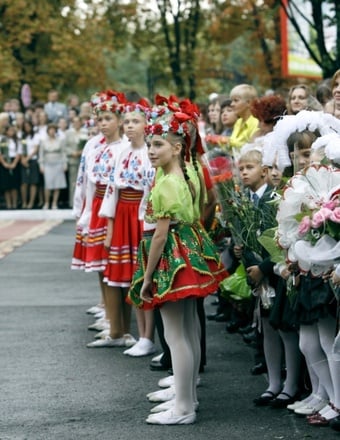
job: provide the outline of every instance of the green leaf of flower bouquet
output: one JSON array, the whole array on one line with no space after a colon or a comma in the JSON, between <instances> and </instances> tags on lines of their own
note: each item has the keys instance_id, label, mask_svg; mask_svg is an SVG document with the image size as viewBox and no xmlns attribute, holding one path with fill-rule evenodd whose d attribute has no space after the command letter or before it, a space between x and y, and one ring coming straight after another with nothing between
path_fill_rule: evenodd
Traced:
<instances>
[{"instance_id":1,"label":"green leaf of flower bouquet","mask_svg":"<svg viewBox=\"0 0 340 440\"><path fill-rule=\"evenodd\" d=\"M285 259L284 251L280 248L276 242L275 237L277 229L276 226L275 228L271 228L264 231L258 239L259 243L264 247L269 254L272 262L277 263L284 261Z\"/></svg>"},{"instance_id":2,"label":"green leaf of flower bouquet","mask_svg":"<svg viewBox=\"0 0 340 440\"><path fill-rule=\"evenodd\" d=\"M326 229L329 235L334 238L334 239L339 240L340 236L340 224L330 221L328 221L326 227Z\"/></svg>"},{"instance_id":3,"label":"green leaf of flower bouquet","mask_svg":"<svg viewBox=\"0 0 340 440\"><path fill-rule=\"evenodd\" d=\"M311 211L309 210L306 210L302 211L294 216L295 219L300 223L305 216L306 216L310 217Z\"/></svg>"}]
</instances>

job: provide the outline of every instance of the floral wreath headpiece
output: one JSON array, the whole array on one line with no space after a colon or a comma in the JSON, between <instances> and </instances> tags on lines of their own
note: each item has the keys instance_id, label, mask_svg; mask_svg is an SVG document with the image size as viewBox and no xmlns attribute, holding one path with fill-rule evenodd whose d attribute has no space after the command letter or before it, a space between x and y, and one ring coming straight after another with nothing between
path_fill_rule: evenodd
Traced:
<instances>
[{"instance_id":1,"label":"floral wreath headpiece","mask_svg":"<svg viewBox=\"0 0 340 440\"><path fill-rule=\"evenodd\" d=\"M104 91L98 92L92 95L90 103L95 113L106 112L113 113L119 115L124 111L124 106L128 103L124 93L119 92L112 90L106 90Z\"/></svg>"},{"instance_id":2,"label":"floral wreath headpiece","mask_svg":"<svg viewBox=\"0 0 340 440\"><path fill-rule=\"evenodd\" d=\"M140 113L144 114L148 119L151 111L151 107L149 103L146 99L142 98L137 102L129 102L125 105L124 109L124 113L128 113L133 112Z\"/></svg>"},{"instance_id":3,"label":"floral wreath headpiece","mask_svg":"<svg viewBox=\"0 0 340 440\"><path fill-rule=\"evenodd\" d=\"M176 96L172 95L168 98L156 94L155 101L155 106L151 111L149 121L145 129L145 132L147 136L159 135L165 137L170 132L181 136L184 138L186 145L185 155L187 160L189 160L191 143L190 124L194 125L196 128L199 112L197 106L187 99L180 101Z\"/></svg>"}]
</instances>

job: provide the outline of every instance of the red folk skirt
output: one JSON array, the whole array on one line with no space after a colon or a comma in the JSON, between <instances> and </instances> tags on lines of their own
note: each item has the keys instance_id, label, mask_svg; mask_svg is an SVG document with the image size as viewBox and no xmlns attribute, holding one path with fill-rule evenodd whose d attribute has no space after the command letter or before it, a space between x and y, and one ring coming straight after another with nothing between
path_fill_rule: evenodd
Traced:
<instances>
[{"instance_id":1,"label":"red folk skirt","mask_svg":"<svg viewBox=\"0 0 340 440\"><path fill-rule=\"evenodd\" d=\"M146 231L139 247L136 269L129 289L127 302L146 310L156 308L169 301L177 301L187 298L203 298L212 293L217 291L220 281L229 276L222 264L219 253L207 234L201 235L201 228L196 225L180 224L170 226L166 243L158 263L152 275L153 281L152 303L144 302L140 297L140 293L143 283L152 241L153 231Z\"/></svg>"},{"instance_id":2,"label":"red folk skirt","mask_svg":"<svg viewBox=\"0 0 340 440\"><path fill-rule=\"evenodd\" d=\"M106 236L107 226L107 219L99 217L98 215L105 192L106 185L97 184L96 190L92 205L90 222L89 225L89 230L87 235L82 234L81 228L77 229L75 246L73 255L71 268L84 270L87 272L102 271L106 268L108 254L104 247L104 241Z\"/></svg>"},{"instance_id":3,"label":"red folk skirt","mask_svg":"<svg viewBox=\"0 0 340 440\"><path fill-rule=\"evenodd\" d=\"M138 219L139 206L143 195L143 191L139 191L129 188L120 190L119 198L116 209L116 215L114 221L113 233L108 258L108 263L104 273L104 282L111 286L129 287L136 266L138 247L142 237L143 229L143 222Z\"/></svg>"}]
</instances>

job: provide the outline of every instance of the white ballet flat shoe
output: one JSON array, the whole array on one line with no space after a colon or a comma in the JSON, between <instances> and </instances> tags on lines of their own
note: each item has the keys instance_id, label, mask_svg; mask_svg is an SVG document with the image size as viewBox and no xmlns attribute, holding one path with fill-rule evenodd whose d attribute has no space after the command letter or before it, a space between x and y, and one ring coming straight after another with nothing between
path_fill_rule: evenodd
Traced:
<instances>
[{"instance_id":1,"label":"white ballet flat shoe","mask_svg":"<svg viewBox=\"0 0 340 440\"><path fill-rule=\"evenodd\" d=\"M127 333L128 334L124 334L123 337L125 341L125 345L126 347L130 347L134 346L137 342L137 341L131 334Z\"/></svg>"},{"instance_id":2,"label":"white ballet flat shoe","mask_svg":"<svg viewBox=\"0 0 340 440\"><path fill-rule=\"evenodd\" d=\"M174 386L171 386L171 387L157 391L153 392L147 394L147 397L150 402L164 402L170 400L172 400L175 396L175 390Z\"/></svg>"},{"instance_id":3,"label":"white ballet flat shoe","mask_svg":"<svg viewBox=\"0 0 340 440\"><path fill-rule=\"evenodd\" d=\"M110 328L110 324L109 323L106 319L102 318L101 318L94 323L88 326L89 331L90 330L99 331L105 330Z\"/></svg>"},{"instance_id":4,"label":"white ballet flat shoe","mask_svg":"<svg viewBox=\"0 0 340 440\"><path fill-rule=\"evenodd\" d=\"M298 415L304 415L302 416L312 415L317 413L325 407L326 407L327 403L326 401L321 401L313 405L311 404L307 404L294 410L294 413Z\"/></svg>"},{"instance_id":5,"label":"white ballet flat shoe","mask_svg":"<svg viewBox=\"0 0 340 440\"><path fill-rule=\"evenodd\" d=\"M175 404L175 398L171 399L173 400L169 400L161 403L152 408L151 407L150 413L156 413L169 410L170 409L174 408Z\"/></svg>"},{"instance_id":6,"label":"white ballet flat shoe","mask_svg":"<svg viewBox=\"0 0 340 440\"><path fill-rule=\"evenodd\" d=\"M146 422L150 424L167 425L188 424L193 424L196 420L196 414L195 412L188 414L184 415L180 415L174 414L173 409L169 409L169 410L152 414L147 417Z\"/></svg>"},{"instance_id":7,"label":"white ballet flat shoe","mask_svg":"<svg viewBox=\"0 0 340 440\"><path fill-rule=\"evenodd\" d=\"M175 397L174 399L161 403L150 410L151 413L156 413L169 410L170 409L174 408L175 404ZM194 408L196 412L197 411L199 407L199 402L195 402L194 404Z\"/></svg>"},{"instance_id":8,"label":"white ballet flat shoe","mask_svg":"<svg viewBox=\"0 0 340 440\"><path fill-rule=\"evenodd\" d=\"M121 347L125 346L125 340L123 337L114 339L109 336L106 336L106 337L102 339L98 339L92 342L87 344L88 349L89 348L96 348L115 347Z\"/></svg>"},{"instance_id":9,"label":"white ballet flat shoe","mask_svg":"<svg viewBox=\"0 0 340 440\"><path fill-rule=\"evenodd\" d=\"M287 409L291 411L293 411L298 408L304 406L308 404L303 401L297 401L291 404L287 405Z\"/></svg>"},{"instance_id":10,"label":"white ballet flat shoe","mask_svg":"<svg viewBox=\"0 0 340 440\"><path fill-rule=\"evenodd\" d=\"M153 342L145 338L141 338L137 343L127 350L126 349L123 353L126 355L134 357L141 357L150 355L155 353L156 352L156 348Z\"/></svg>"},{"instance_id":11,"label":"white ballet flat shoe","mask_svg":"<svg viewBox=\"0 0 340 440\"><path fill-rule=\"evenodd\" d=\"M158 386L161 388L166 388L171 386L174 385L174 375L170 375L166 377L159 380L158 382ZM201 384L201 380L199 376L197 379L196 385L198 386Z\"/></svg>"},{"instance_id":12,"label":"white ballet flat shoe","mask_svg":"<svg viewBox=\"0 0 340 440\"><path fill-rule=\"evenodd\" d=\"M161 388L167 388L173 385L174 385L174 375L169 375L169 376L162 378L158 381L158 386Z\"/></svg>"},{"instance_id":13,"label":"white ballet flat shoe","mask_svg":"<svg viewBox=\"0 0 340 440\"><path fill-rule=\"evenodd\" d=\"M104 306L102 304L98 304L98 305L90 307L86 312L88 314L90 314L95 315L96 313L103 312L104 310Z\"/></svg>"},{"instance_id":14,"label":"white ballet flat shoe","mask_svg":"<svg viewBox=\"0 0 340 440\"><path fill-rule=\"evenodd\" d=\"M93 315L96 320L98 319L105 318L105 310L103 310Z\"/></svg>"},{"instance_id":15,"label":"white ballet flat shoe","mask_svg":"<svg viewBox=\"0 0 340 440\"><path fill-rule=\"evenodd\" d=\"M107 330L102 330L102 331L97 333L94 337L96 339L100 339L104 338L110 334L110 329L105 329Z\"/></svg>"},{"instance_id":16,"label":"white ballet flat shoe","mask_svg":"<svg viewBox=\"0 0 340 440\"><path fill-rule=\"evenodd\" d=\"M293 411L295 411L295 409L307 406L313 406L308 404L310 403L310 402L315 400L316 399L320 401L324 400L318 395L314 393L302 400L294 402L294 403L287 405L287 409Z\"/></svg>"}]
</instances>

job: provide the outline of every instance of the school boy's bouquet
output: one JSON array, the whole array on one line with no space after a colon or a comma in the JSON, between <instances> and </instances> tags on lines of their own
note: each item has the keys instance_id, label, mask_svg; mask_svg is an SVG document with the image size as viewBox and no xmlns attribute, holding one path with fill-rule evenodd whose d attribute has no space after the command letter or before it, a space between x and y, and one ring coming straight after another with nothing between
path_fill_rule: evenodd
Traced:
<instances>
[{"instance_id":1,"label":"school boy's bouquet","mask_svg":"<svg viewBox=\"0 0 340 440\"><path fill-rule=\"evenodd\" d=\"M247 282L247 274L244 268L252 264L259 263L262 259L263 247L259 240L265 228L263 225L267 222L271 224L275 223L275 209L260 209L254 205L246 191L240 188L238 175L234 161L225 151L214 149L206 153L203 157L209 172L217 194L219 205L217 216L221 226L225 231L227 235L232 237L231 244L243 246L244 249L242 261L234 274L222 282L220 286L223 296L239 300L243 300L251 297L251 289Z\"/></svg>"},{"instance_id":2,"label":"school boy's bouquet","mask_svg":"<svg viewBox=\"0 0 340 440\"><path fill-rule=\"evenodd\" d=\"M206 149L209 151L214 149L215 148L219 148L225 151L228 151L229 147L229 137L224 135L211 134L207 134L205 137L205 141Z\"/></svg>"},{"instance_id":3,"label":"school boy's bouquet","mask_svg":"<svg viewBox=\"0 0 340 440\"><path fill-rule=\"evenodd\" d=\"M227 153L217 148L206 153L202 157L208 169L218 197L219 207L217 216L223 227L230 231L235 244L242 245L247 249L251 249L255 255L261 254L262 246L258 239L264 230L268 229L263 225L275 223L276 208L274 209L268 205L268 209L262 207L261 209L255 206L246 190L242 189L239 183L238 173L233 158ZM273 198L273 204L277 202Z\"/></svg>"},{"instance_id":4,"label":"school boy's bouquet","mask_svg":"<svg viewBox=\"0 0 340 440\"><path fill-rule=\"evenodd\" d=\"M288 182L284 190L282 199L279 205L277 216L278 225L277 240L280 247L287 250L288 260L292 262L298 262L301 271L307 272L311 271L313 275L318 276L328 271L340 258L340 247L339 243L340 235L340 170L331 165L313 165L297 173Z\"/></svg>"}]
</instances>

